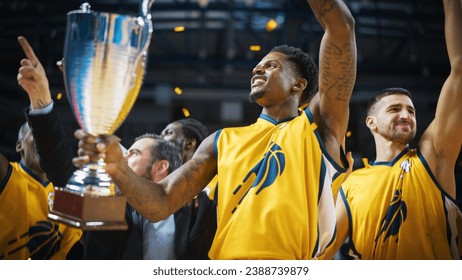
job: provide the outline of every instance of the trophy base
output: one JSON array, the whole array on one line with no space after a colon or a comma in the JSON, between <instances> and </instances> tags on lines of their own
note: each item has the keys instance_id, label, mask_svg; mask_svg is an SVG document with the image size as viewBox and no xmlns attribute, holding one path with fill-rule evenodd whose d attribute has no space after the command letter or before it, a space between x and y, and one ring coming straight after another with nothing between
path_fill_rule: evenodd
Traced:
<instances>
[{"instance_id":1,"label":"trophy base","mask_svg":"<svg viewBox=\"0 0 462 280\"><path fill-rule=\"evenodd\" d=\"M128 226L125 220L126 198L121 196L109 196L103 197L89 196L71 192L64 189L56 189L54 201L52 209L48 215L49 219L54 221L63 223L80 229L89 231L104 230L126 230Z\"/></svg>"}]
</instances>

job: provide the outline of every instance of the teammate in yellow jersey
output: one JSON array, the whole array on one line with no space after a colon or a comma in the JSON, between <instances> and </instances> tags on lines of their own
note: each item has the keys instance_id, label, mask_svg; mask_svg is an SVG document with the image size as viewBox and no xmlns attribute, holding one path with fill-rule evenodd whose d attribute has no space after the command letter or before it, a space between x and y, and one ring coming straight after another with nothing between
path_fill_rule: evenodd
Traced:
<instances>
[{"instance_id":1,"label":"teammate in yellow jersey","mask_svg":"<svg viewBox=\"0 0 462 280\"><path fill-rule=\"evenodd\" d=\"M343 179L348 166L341 148L348 122L349 104L356 77L356 45L354 31L354 19L343 1L309 1L308 3L325 32L321 42L319 57L319 82L317 67L309 55L294 47L284 46L275 47L259 62L252 72L250 100L262 106L262 112L256 123L246 127L221 129L206 138L192 158L175 172L157 184L141 179L131 171L123 160L116 136L108 136L103 143L95 144L95 138L81 130L76 131L76 136L79 140L79 157L74 159L76 166L104 155L109 173L131 205L152 222L167 217L196 195L217 175L218 227L209 255L211 259L313 259L321 257L335 237L335 209L331 186ZM308 101L317 93L316 102L310 102L306 110L298 110L299 105Z\"/></svg>"},{"instance_id":2,"label":"teammate in yellow jersey","mask_svg":"<svg viewBox=\"0 0 462 280\"><path fill-rule=\"evenodd\" d=\"M74 245L81 246L78 242L82 235L82 231L65 225L49 221L47 217L50 208L53 201L54 187L40 167L38 155L36 151L30 128L26 122L20 127L16 149L21 155L21 162L8 162L4 155L0 154L0 222L1 226L0 235L0 260L9 259L19 260L32 259L66 259L68 253Z\"/></svg>"},{"instance_id":3,"label":"teammate in yellow jersey","mask_svg":"<svg viewBox=\"0 0 462 280\"><path fill-rule=\"evenodd\" d=\"M369 103L366 124L374 137L376 146L376 160L364 168L354 171L343 185L337 202L338 224L338 237L330 255L349 237L348 250L350 255L359 259L459 259L461 254L457 247L462 241L460 237L462 233L460 209L455 204L456 192L454 167L462 145L462 39L462 0L444 0L445 24L445 35L451 70L449 75L442 88L437 105L435 117L423 134L416 149L410 149L409 144L416 135L416 112L409 92L402 88L389 88L378 93Z\"/></svg>"}]
</instances>

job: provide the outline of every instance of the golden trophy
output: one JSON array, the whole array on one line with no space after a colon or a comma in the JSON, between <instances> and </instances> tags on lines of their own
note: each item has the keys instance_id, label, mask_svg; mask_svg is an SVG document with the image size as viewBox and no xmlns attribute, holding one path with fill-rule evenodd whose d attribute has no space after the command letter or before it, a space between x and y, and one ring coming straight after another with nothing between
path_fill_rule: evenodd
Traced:
<instances>
[{"instance_id":1,"label":"golden trophy","mask_svg":"<svg viewBox=\"0 0 462 280\"><path fill-rule=\"evenodd\" d=\"M91 11L89 3L83 3L78 10L70 11L67 15L67 22L63 61L64 82L69 103L80 127L95 136L114 133L125 119L134 104L141 87L145 74L147 55L152 33L152 23L149 11L154 0L140 2L140 17L134 17L118 14ZM56 187L53 206L48 217L53 220L86 230L122 230L128 228L125 219L126 199L122 196L118 196L110 177L105 171L105 162L101 159L96 163L90 163L75 171L65 187Z\"/></svg>"}]
</instances>

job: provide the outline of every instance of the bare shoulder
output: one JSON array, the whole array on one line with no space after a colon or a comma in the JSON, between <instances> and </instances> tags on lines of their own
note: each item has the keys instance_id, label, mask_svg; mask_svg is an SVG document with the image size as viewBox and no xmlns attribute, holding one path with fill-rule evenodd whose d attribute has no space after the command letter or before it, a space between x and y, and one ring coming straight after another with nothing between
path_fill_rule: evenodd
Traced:
<instances>
[{"instance_id":1,"label":"bare shoulder","mask_svg":"<svg viewBox=\"0 0 462 280\"><path fill-rule=\"evenodd\" d=\"M190 160L167 177L165 181L165 185L167 192L173 194L168 196L173 200L173 205L179 206L189 201L207 186L207 185L217 173L217 161L214 152L213 146L216 133L213 133L204 140L196 151L191 160Z\"/></svg>"},{"instance_id":2,"label":"bare shoulder","mask_svg":"<svg viewBox=\"0 0 462 280\"><path fill-rule=\"evenodd\" d=\"M458 153L451 154L449 150L442 145L438 141L434 141L435 137L439 137L434 133L435 127L432 123L423 134L419 142L419 150L423 157L431 172L439 184L451 197L455 198L456 194L456 190L454 169L457 159Z\"/></svg>"},{"instance_id":3,"label":"bare shoulder","mask_svg":"<svg viewBox=\"0 0 462 280\"><path fill-rule=\"evenodd\" d=\"M208 136L206 139L204 139L198 148L194 156L195 157L211 157L215 158L214 149L214 144L216 136L218 132L219 131L216 131Z\"/></svg>"},{"instance_id":4,"label":"bare shoulder","mask_svg":"<svg viewBox=\"0 0 462 280\"><path fill-rule=\"evenodd\" d=\"M200 145L193 156L192 159L184 164L185 167L183 171L185 176L184 179L188 180L191 178L201 182L201 191L207 184L215 175L217 171L217 160L214 151L214 141L216 133L213 133L206 138Z\"/></svg>"}]
</instances>

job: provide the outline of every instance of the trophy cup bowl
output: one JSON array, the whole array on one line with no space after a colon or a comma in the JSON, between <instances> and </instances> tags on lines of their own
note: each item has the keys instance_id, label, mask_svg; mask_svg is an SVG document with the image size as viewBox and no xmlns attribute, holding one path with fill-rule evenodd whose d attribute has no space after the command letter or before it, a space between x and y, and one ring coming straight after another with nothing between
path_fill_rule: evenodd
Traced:
<instances>
[{"instance_id":1,"label":"trophy cup bowl","mask_svg":"<svg viewBox=\"0 0 462 280\"><path fill-rule=\"evenodd\" d=\"M142 84L145 74L147 54L152 32L151 16L146 11L146 6L143 7L143 17L133 17L125 15L91 11L89 3L83 3L78 10L70 11L67 15L67 22L63 61L64 82L68 99L79 126L96 137L107 134L113 134L123 122L134 104ZM86 230L122 230L128 228L125 219L126 199L116 194L116 189L105 169L104 159L94 163L90 163L75 171L65 187L56 187L53 205L47 218Z\"/></svg>"}]
</instances>

